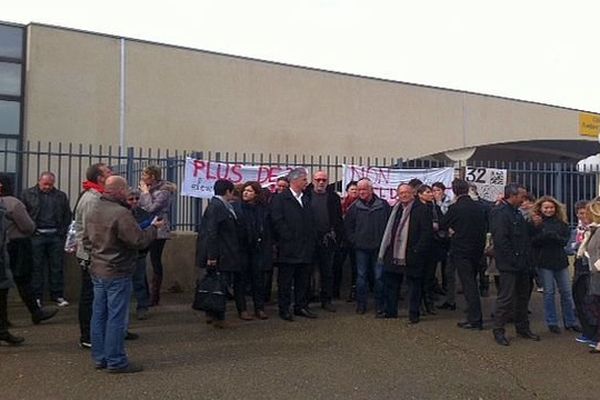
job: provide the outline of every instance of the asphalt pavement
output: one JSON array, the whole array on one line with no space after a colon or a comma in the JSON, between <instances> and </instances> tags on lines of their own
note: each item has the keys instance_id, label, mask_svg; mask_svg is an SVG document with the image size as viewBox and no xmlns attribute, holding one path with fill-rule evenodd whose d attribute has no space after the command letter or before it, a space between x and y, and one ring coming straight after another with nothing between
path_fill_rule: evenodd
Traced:
<instances>
[{"instance_id":1,"label":"asphalt pavement","mask_svg":"<svg viewBox=\"0 0 600 400\"><path fill-rule=\"evenodd\" d=\"M23 305L17 301L10 302L10 319L15 326L11 331L26 338L25 345L18 347L0 346L0 399L286 399L600 399L599 355L590 354L586 346L575 342L573 333L552 334L544 327L541 308L541 294L534 293L532 303L532 329L543 337L539 343L517 338L511 325L506 329L512 343L508 348L495 345L490 328L480 332L465 331L455 326L462 316L462 311L439 311L437 316L425 317L418 325L408 326L404 307L398 320L379 320L371 313L356 316L353 304L337 301L338 312L330 313L313 306L320 316L315 321L297 317L293 323L277 319L276 306L267 307L270 320L245 322L238 319L231 303L228 313L229 329L218 330L205 323L203 316L190 309L191 293L165 295L161 306L152 309L150 320L138 321L132 317L130 330L140 334L140 339L126 343L130 358L146 367L143 373L128 375L112 375L94 369L89 350L82 350L77 346L78 332L76 304L63 309L53 320L38 326L32 325ZM484 310L488 316L494 298L484 299Z\"/></svg>"}]
</instances>

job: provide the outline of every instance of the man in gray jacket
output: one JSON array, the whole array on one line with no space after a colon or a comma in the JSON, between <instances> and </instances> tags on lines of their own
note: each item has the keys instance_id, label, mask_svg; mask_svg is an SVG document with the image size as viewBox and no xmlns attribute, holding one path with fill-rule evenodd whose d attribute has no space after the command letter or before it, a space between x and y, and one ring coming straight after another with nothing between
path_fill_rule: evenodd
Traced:
<instances>
[{"instance_id":1,"label":"man in gray jacket","mask_svg":"<svg viewBox=\"0 0 600 400\"><path fill-rule=\"evenodd\" d=\"M131 277L135 269L139 250L147 247L157 237L157 229L165 225L163 220L155 220L149 229L142 231L131 212L125 205L128 193L128 185L124 178L117 176L110 176L105 183L105 192L89 211L84 227L82 245L91 249L91 274L94 291L93 310L91 327L92 357L97 369L105 369L112 373L130 373L142 371L142 367L129 362L124 347L124 334L132 287Z\"/></svg>"}]
</instances>

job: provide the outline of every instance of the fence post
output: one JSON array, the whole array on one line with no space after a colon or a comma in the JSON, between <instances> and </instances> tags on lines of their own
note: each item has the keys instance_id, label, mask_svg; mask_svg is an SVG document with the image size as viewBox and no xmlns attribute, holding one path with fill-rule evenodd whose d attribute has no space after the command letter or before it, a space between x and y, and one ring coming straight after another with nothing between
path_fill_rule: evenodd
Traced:
<instances>
[{"instance_id":1,"label":"fence post","mask_svg":"<svg viewBox=\"0 0 600 400\"><path fill-rule=\"evenodd\" d=\"M553 169L555 173L554 175L555 177L555 187L554 196L557 200L561 202L566 203L565 199L563 199L563 173L561 163L553 163ZM547 193L542 193L545 194Z\"/></svg>"},{"instance_id":2,"label":"fence post","mask_svg":"<svg viewBox=\"0 0 600 400\"><path fill-rule=\"evenodd\" d=\"M177 177L177 165L178 159L169 157L171 158L167 158L167 170L166 179L170 182L176 183ZM171 222L174 220L173 216L176 216L175 221L179 222L177 211L178 202L177 199L177 194L171 196L171 198L175 197L174 201L171 200L169 214ZM177 223L172 226L173 229L177 228Z\"/></svg>"},{"instance_id":3,"label":"fence post","mask_svg":"<svg viewBox=\"0 0 600 400\"><path fill-rule=\"evenodd\" d=\"M134 183L132 181L133 177L134 163L134 149L133 147L129 147L127 148L126 169L126 179L129 185L133 187L134 187Z\"/></svg>"},{"instance_id":4,"label":"fence post","mask_svg":"<svg viewBox=\"0 0 600 400\"><path fill-rule=\"evenodd\" d=\"M192 206L194 218L194 232L199 233L202 216L203 199L199 198L194 198L192 201ZM201 151L199 152L194 152L191 154L192 158L201 160L203 157L203 152Z\"/></svg>"}]
</instances>

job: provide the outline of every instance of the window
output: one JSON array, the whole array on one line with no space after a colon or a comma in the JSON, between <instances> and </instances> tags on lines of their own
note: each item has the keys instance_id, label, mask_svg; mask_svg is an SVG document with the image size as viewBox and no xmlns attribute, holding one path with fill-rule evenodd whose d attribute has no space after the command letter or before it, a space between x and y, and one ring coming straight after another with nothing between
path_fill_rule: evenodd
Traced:
<instances>
[{"instance_id":1,"label":"window","mask_svg":"<svg viewBox=\"0 0 600 400\"><path fill-rule=\"evenodd\" d=\"M20 121L20 103L15 101L8 101L0 100L0 135L19 135Z\"/></svg>"},{"instance_id":2,"label":"window","mask_svg":"<svg viewBox=\"0 0 600 400\"><path fill-rule=\"evenodd\" d=\"M23 32L22 28L4 25L0 25L0 57L12 58L14 59L21 60L23 55Z\"/></svg>"},{"instance_id":3,"label":"window","mask_svg":"<svg viewBox=\"0 0 600 400\"><path fill-rule=\"evenodd\" d=\"M21 65L19 64L0 62L0 95L21 96Z\"/></svg>"},{"instance_id":4,"label":"window","mask_svg":"<svg viewBox=\"0 0 600 400\"><path fill-rule=\"evenodd\" d=\"M17 164L17 139L0 139L0 171L8 173L12 173L16 172Z\"/></svg>"}]
</instances>

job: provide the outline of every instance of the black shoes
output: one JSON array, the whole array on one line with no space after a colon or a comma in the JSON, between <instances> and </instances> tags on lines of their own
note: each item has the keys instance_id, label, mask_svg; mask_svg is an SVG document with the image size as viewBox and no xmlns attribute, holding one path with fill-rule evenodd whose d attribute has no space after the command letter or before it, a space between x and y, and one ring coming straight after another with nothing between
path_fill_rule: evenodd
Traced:
<instances>
[{"instance_id":1,"label":"black shoes","mask_svg":"<svg viewBox=\"0 0 600 400\"><path fill-rule=\"evenodd\" d=\"M295 320L290 312L285 312L287 313L279 313L279 317L283 320L290 322L292 322Z\"/></svg>"},{"instance_id":2,"label":"black shoes","mask_svg":"<svg viewBox=\"0 0 600 400\"><path fill-rule=\"evenodd\" d=\"M451 303L445 302L436 308L441 309L455 311L456 309L456 303Z\"/></svg>"},{"instance_id":3,"label":"black shoes","mask_svg":"<svg viewBox=\"0 0 600 400\"><path fill-rule=\"evenodd\" d=\"M494 338L497 344L504 346L509 346L509 342L505 335L505 333L504 329L494 329L493 332Z\"/></svg>"},{"instance_id":4,"label":"black shoes","mask_svg":"<svg viewBox=\"0 0 600 400\"><path fill-rule=\"evenodd\" d=\"M43 321L45 321L52 318L53 317L58 313L59 309L55 307L53 307L47 306L49 307L44 307L40 308L34 313L33 313L31 317L33 324L37 325L41 323Z\"/></svg>"},{"instance_id":5,"label":"black shoes","mask_svg":"<svg viewBox=\"0 0 600 400\"><path fill-rule=\"evenodd\" d=\"M0 334L0 342L5 342L10 345L16 346L21 344L23 343L25 339L23 337L15 336L10 333L7 331L5 332Z\"/></svg>"},{"instance_id":6,"label":"black shoes","mask_svg":"<svg viewBox=\"0 0 600 400\"><path fill-rule=\"evenodd\" d=\"M415 318L409 318L409 320L408 324L410 325L414 325L419 323L420 321L421 320L417 317Z\"/></svg>"},{"instance_id":7,"label":"black shoes","mask_svg":"<svg viewBox=\"0 0 600 400\"><path fill-rule=\"evenodd\" d=\"M560 328L558 326L554 325L549 325L548 328L550 332L556 334L560 334L561 332Z\"/></svg>"},{"instance_id":8,"label":"black shoes","mask_svg":"<svg viewBox=\"0 0 600 400\"><path fill-rule=\"evenodd\" d=\"M457 325L460 328L470 330L479 330L479 331L483 330L483 327L481 323L471 323L466 321L464 322L458 322Z\"/></svg>"},{"instance_id":9,"label":"black shoes","mask_svg":"<svg viewBox=\"0 0 600 400\"><path fill-rule=\"evenodd\" d=\"M92 344L90 339L86 339L80 338L79 343L79 347L84 350L90 349L92 348Z\"/></svg>"},{"instance_id":10,"label":"black shoes","mask_svg":"<svg viewBox=\"0 0 600 400\"><path fill-rule=\"evenodd\" d=\"M577 333L581 333L583 332L581 327L577 325L572 325L574 326L566 327L565 326L565 330L570 331L576 332Z\"/></svg>"},{"instance_id":11,"label":"black shoes","mask_svg":"<svg viewBox=\"0 0 600 400\"><path fill-rule=\"evenodd\" d=\"M517 331L517 335L523 338L535 341L540 341L540 336L533 333L528 329L529 330Z\"/></svg>"},{"instance_id":12,"label":"black shoes","mask_svg":"<svg viewBox=\"0 0 600 400\"><path fill-rule=\"evenodd\" d=\"M310 319L316 319L318 316L307 308L301 308L303 309L299 309L294 312L295 315L303 317Z\"/></svg>"},{"instance_id":13,"label":"black shoes","mask_svg":"<svg viewBox=\"0 0 600 400\"><path fill-rule=\"evenodd\" d=\"M109 373L114 374L120 374L135 373L143 371L143 366L132 363L129 363L126 367L115 369L109 369L105 370Z\"/></svg>"},{"instance_id":14,"label":"black shoes","mask_svg":"<svg viewBox=\"0 0 600 400\"><path fill-rule=\"evenodd\" d=\"M133 333L129 331L127 331L125 336L125 340L130 340L128 341L135 340L139 339L139 334Z\"/></svg>"}]
</instances>

